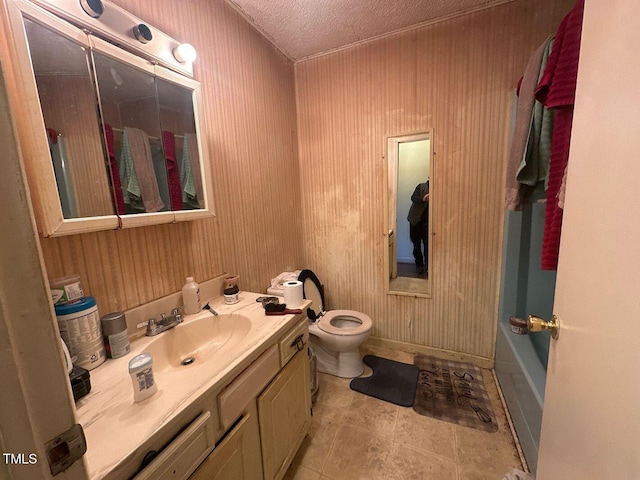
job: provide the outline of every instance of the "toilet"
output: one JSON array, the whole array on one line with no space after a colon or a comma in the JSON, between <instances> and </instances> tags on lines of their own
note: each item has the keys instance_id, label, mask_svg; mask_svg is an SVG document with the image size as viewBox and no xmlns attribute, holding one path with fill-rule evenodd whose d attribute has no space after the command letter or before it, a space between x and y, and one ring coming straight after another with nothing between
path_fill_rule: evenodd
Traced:
<instances>
[{"instance_id":1,"label":"toilet","mask_svg":"<svg viewBox=\"0 0 640 480\"><path fill-rule=\"evenodd\" d=\"M324 311L324 299L323 290L317 276L310 270L302 270L298 278L303 284L303 297L312 300L313 304L307 311L309 322L310 344L317 357L317 367L318 371L344 378L352 378L360 376L364 371L364 365L361 357L358 348L368 337L372 326L372 322L369 316L360 312L349 310L342 310Z\"/></svg>"}]
</instances>

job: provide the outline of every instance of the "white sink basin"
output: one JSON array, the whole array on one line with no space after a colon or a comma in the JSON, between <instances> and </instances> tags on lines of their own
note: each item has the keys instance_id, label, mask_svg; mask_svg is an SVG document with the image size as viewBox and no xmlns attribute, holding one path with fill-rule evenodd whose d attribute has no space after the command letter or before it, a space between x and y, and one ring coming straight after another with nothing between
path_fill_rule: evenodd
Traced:
<instances>
[{"instance_id":1,"label":"white sink basin","mask_svg":"<svg viewBox=\"0 0 640 480\"><path fill-rule=\"evenodd\" d=\"M158 335L144 350L153 356L153 371L164 373L177 372L210 364L217 357L216 353L222 350L228 350L241 341L249 333L252 324L248 317L237 314L221 314L217 316L207 315L206 317L188 321Z\"/></svg>"}]
</instances>

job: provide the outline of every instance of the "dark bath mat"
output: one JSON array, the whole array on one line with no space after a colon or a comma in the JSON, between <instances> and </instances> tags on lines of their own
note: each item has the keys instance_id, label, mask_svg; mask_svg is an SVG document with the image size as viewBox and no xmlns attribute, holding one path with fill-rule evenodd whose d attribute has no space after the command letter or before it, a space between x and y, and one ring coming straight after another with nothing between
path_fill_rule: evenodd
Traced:
<instances>
[{"instance_id":1,"label":"dark bath mat","mask_svg":"<svg viewBox=\"0 0 640 480\"><path fill-rule=\"evenodd\" d=\"M417 413L449 422L490 432L496 432L498 427L484 383L481 368L468 363L445 360L419 354L414 357L414 363L419 369L419 377L415 402L412 407Z\"/></svg>"},{"instance_id":2,"label":"dark bath mat","mask_svg":"<svg viewBox=\"0 0 640 480\"><path fill-rule=\"evenodd\" d=\"M373 371L372 375L368 377L353 379L350 383L350 388L355 391L392 403L402 406L409 407L413 405L415 399L419 370L416 365L407 364L371 355L367 355L363 358L363 362L371 367Z\"/></svg>"}]
</instances>

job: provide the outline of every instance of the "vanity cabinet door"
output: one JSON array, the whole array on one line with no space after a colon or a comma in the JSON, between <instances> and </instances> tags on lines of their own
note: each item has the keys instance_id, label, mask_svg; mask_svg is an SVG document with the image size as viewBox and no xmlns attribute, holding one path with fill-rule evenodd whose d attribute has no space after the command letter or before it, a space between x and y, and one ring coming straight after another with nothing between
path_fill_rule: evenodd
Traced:
<instances>
[{"instance_id":1,"label":"vanity cabinet door","mask_svg":"<svg viewBox=\"0 0 640 480\"><path fill-rule=\"evenodd\" d=\"M255 401L252 411L246 414L204 461L192 475L189 480L259 480L263 478L261 465L258 424L255 406Z\"/></svg>"},{"instance_id":2,"label":"vanity cabinet door","mask_svg":"<svg viewBox=\"0 0 640 480\"><path fill-rule=\"evenodd\" d=\"M309 368L306 348L297 353L267 388L258 399L258 407L263 460L264 478L268 480L282 478L285 473L309 428L311 403L310 399Z\"/></svg>"}]
</instances>

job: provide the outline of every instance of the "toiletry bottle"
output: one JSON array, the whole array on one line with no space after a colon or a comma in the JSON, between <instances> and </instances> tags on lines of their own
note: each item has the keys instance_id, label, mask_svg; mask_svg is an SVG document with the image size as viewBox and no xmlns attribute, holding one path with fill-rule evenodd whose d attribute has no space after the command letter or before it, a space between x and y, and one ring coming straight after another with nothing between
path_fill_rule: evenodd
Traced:
<instances>
[{"instance_id":1,"label":"toiletry bottle","mask_svg":"<svg viewBox=\"0 0 640 480\"><path fill-rule=\"evenodd\" d=\"M127 329L125 316L124 312L112 312L102 317L101 320L103 336L107 357L113 359L121 357L130 352L130 346Z\"/></svg>"},{"instance_id":2,"label":"toiletry bottle","mask_svg":"<svg viewBox=\"0 0 640 480\"><path fill-rule=\"evenodd\" d=\"M129 373L132 381L134 392L134 402L137 403L153 395L157 390L157 385L154 380L152 366L153 360L151 354L147 353L142 353L132 358L129 362Z\"/></svg>"},{"instance_id":3,"label":"toiletry bottle","mask_svg":"<svg viewBox=\"0 0 640 480\"><path fill-rule=\"evenodd\" d=\"M195 281L193 277L187 277L186 282L182 289L183 300L185 308L184 313L187 314L195 314L200 312L202 308L200 296L199 285Z\"/></svg>"}]
</instances>

